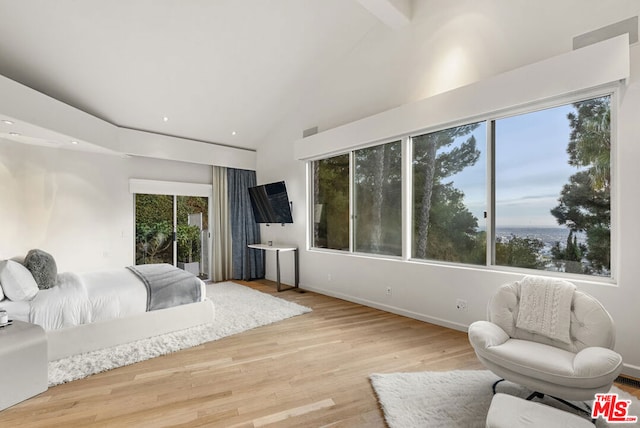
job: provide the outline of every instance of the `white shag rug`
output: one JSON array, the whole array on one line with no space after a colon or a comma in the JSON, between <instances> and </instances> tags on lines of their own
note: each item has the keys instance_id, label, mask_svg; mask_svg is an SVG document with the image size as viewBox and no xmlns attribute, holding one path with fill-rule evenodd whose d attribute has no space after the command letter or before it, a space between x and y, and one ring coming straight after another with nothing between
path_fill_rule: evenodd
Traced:
<instances>
[{"instance_id":1,"label":"white shag rug","mask_svg":"<svg viewBox=\"0 0 640 428\"><path fill-rule=\"evenodd\" d=\"M49 387L86 377L97 373L149 359L225 337L237 333L306 313L312 309L230 282L207 284L207 296L213 301L215 308L215 319L212 323L101 350L75 355L48 363L48 373Z\"/></svg>"},{"instance_id":2,"label":"white shag rug","mask_svg":"<svg viewBox=\"0 0 640 428\"><path fill-rule=\"evenodd\" d=\"M390 428L432 427L451 428L481 428L485 427L487 413L493 396L492 385L499 378L491 372L483 370L471 371L460 371L374 374L369 376L380 403L387 423ZM497 391L524 398L528 396L530 391L518 385L505 381L498 384ZM640 403L632 396L614 386L611 391L618 393L621 399L633 400L628 415L640 416ZM545 397L544 400L534 399L539 402L570 411L568 408L555 400ZM603 419L599 417L595 427L608 427ZM615 424L621 428L634 425L632 424Z\"/></svg>"}]
</instances>

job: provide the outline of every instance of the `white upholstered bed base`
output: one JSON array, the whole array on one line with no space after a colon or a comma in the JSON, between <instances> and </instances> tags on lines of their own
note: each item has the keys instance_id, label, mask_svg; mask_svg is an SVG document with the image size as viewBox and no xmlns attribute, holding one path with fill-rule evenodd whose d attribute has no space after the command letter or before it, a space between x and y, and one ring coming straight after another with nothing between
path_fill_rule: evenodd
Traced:
<instances>
[{"instance_id":1,"label":"white upholstered bed base","mask_svg":"<svg viewBox=\"0 0 640 428\"><path fill-rule=\"evenodd\" d=\"M52 330L46 332L48 344L48 361L53 361L76 354L83 353L127 343L200 325L213 322L215 314L213 302L209 298L203 301L165 309L141 313L122 318L90 323L62 329Z\"/></svg>"}]
</instances>

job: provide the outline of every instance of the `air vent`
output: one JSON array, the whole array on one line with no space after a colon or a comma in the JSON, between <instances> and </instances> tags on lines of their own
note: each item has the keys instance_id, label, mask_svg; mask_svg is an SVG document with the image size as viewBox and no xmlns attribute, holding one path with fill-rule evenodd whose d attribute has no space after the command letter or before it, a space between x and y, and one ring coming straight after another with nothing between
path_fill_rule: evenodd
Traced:
<instances>
[{"instance_id":1,"label":"air vent","mask_svg":"<svg viewBox=\"0 0 640 428\"><path fill-rule=\"evenodd\" d=\"M615 382L626 385L636 388L640 389L640 380L638 379L632 378L627 376L621 375L622 376L618 376L615 380Z\"/></svg>"},{"instance_id":2,"label":"air vent","mask_svg":"<svg viewBox=\"0 0 640 428\"><path fill-rule=\"evenodd\" d=\"M574 37L573 42L573 50L578 49L601 41L627 33L629 34L629 43L632 44L638 42L638 16L637 16L612 24L590 32Z\"/></svg>"},{"instance_id":3,"label":"air vent","mask_svg":"<svg viewBox=\"0 0 640 428\"><path fill-rule=\"evenodd\" d=\"M308 136L314 135L318 133L318 128L317 126L315 127L309 128L303 131L303 138L310 137Z\"/></svg>"}]
</instances>

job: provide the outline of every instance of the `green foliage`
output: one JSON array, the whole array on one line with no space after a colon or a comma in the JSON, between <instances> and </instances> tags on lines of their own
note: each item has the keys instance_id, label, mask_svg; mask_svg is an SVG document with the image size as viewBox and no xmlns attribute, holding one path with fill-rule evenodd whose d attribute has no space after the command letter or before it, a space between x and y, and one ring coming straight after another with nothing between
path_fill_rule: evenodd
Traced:
<instances>
[{"instance_id":1,"label":"green foliage","mask_svg":"<svg viewBox=\"0 0 640 428\"><path fill-rule=\"evenodd\" d=\"M172 227L166 220L153 223L136 223L136 264L146 264L155 263L172 262L172 260L167 258L167 252L171 256L172 236Z\"/></svg>"},{"instance_id":2,"label":"green foliage","mask_svg":"<svg viewBox=\"0 0 640 428\"><path fill-rule=\"evenodd\" d=\"M178 196L177 201L176 213L177 215L177 225L186 225L188 222L188 218L189 214L202 213L203 230L208 230L208 200L206 197Z\"/></svg>"},{"instance_id":3,"label":"green foliage","mask_svg":"<svg viewBox=\"0 0 640 428\"><path fill-rule=\"evenodd\" d=\"M570 177L569 183L564 185L559 198L559 204L550 211L559 224L567 226L573 232L584 231L588 237L586 247L580 250L574 245L568 242L563 252L557 251L553 259L575 261L569 257L579 257L578 262L584 257L590 264L580 269L592 274L607 274L610 268L610 227L611 223L610 206L610 151L611 147L610 130L610 96L574 103L575 113L568 114L571 130L570 139L567 149L569 164L581 169ZM579 270L574 266L573 271Z\"/></svg>"},{"instance_id":4,"label":"green foliage","mask_svg":"<svg viewBox=\"0 0 640 428\"><path fill-rule=\"evenodd\" d=\"M318 209L318 215L314 220L314 240L317 247L336 249L349 249L349 154L338 156L314 162L314 178L316 182L314 186L314 203Z\"/></svg>"},{"instance_id":5,"label":"green foliage","mask_svg":"<svg viewBox=\"0 0 640 428\"><path fill-rule=\"evenodd\" d=\"M571 230L566 240L566 244L564 248L561 247L559 242L556 242L554 246L551 250L552 257L555 264L558 269L563 268L565 272L574 273L587 273L584 268L581 261L586 250L586 247L577 243L577 238Z\"/></svg>"},{"instance_id":6,"label":"green foliage","mask_svg":"<svg viewBox=\"0 0 640 428\"><path fill-rule=\"evenodd\" d=\"M594 226L587 231L587 245L588 249L587 258L590 263L590 271L598 273L604 272L609 270L611 261L610 259L611 235L609 227L601 226Z\"/></svg>"},{"instance_id":7,"label":"green foliage","mask_svg":"<svg viewBox=\"0 0 640 428\"><path fill-rule=\"evenodd\" d=\"M190 263L195 261L199 263L201 252L201 233L199 228L194 225L190 226L185 224L178 224L177 229L178 257L178 262Z\"/></svg>"},{"instance_id":8,"label":"green foliage","mask_svg":"<svg viewBox=\"0 0 640 428\"><path fill-rule=\"evenodd\" d=\"M165 221L170 224L172 223L173 213L173 197L169 195L136 194L135 197L136 223L139 224L148 224L148 225Z\"/></svg>"},{"instance_id":9,"label":"green foliage","mask_svg":"<svg viewBox=\"0 0 640 428\"><path fill-rule=\"evenodd\" d=\"M588 167L592 186L594 190L602 190L609 187L610 177L610 157L611 141L610 118L610 97L606 96L575 103L576 113L569 113L567 117L570 123L571 131L567 152L570 156L569 164L578 167Z\"/></svg>"},{"instance_id":10,"label":"green foliage","mask_svg":"<svg viewBox=\"0 0 640 428\"><path fill-rule=\"evenodd\" d=\"M433 199L436 203L432 205L430 216L427 251L428 258L439 260L476 264L484 264L486 260L486 234L480 235L477 231L477 220L468 210L464 204L464 193L454 187L452 183L435 185Z\"/></svg>"},{"instance_id":11,"label":"green foliage","mask_svg":"<svg viewBox=\"0 0 640 428\"><path fill-rule=\"evenodd\" d=\"M592 178L589 171L579 171L571 176L569 183L564 185L559 197L559 205L552 209L551 213L560 225L565 225L571 230L575 232L580 231L587 231L591 228L596 226L607 227L610 225L610 193L608 189L596 190L591 186Z\"/></svg>"},{"instance_id":12,"label":"green foliage","mask_svg":"<svg viewBox=\"0 0 640 428\"><path fill-rule=\"evenodd\" d=\"M520 237L512 234L509 238L501 239L497 241L495 246L496 252L496 264L500 265L536 269L540 269L543 267L542 263L539 259L538 255L544 244L541 240L536 238Z\"/></svg>"}]
</instances>

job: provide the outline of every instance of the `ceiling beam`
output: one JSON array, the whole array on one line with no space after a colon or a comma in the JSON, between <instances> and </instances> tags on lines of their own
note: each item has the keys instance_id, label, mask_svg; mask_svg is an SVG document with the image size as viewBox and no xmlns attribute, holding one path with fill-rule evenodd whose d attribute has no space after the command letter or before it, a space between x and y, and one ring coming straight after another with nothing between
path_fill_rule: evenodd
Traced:
<instances>
[{"instance_id":1,"label":"ceiling beam","mask_svg":"<svg viewBox=\"0 0 640 428\"><path fill-rule=\"evenodd\" d=\"M113 153L117 153L163 159L252 170L256 169L256 151L231 147L223 145L170 136L120 127L55 99L1 75L0 76L0 118L14 120L28 125L25 129L38 134L28 136L30 140L53 141L52 146L64 146L65 142L70 144L72 140L97 146ZM18 141L28 140L26 135L22 139L10 138Z\"/></svg>"},{"instance_id":2,"label":"ceiling beam","mask_svg":"<svg viewBox=\"0 0 640 428\"><path fill-rule=\"evenodd\" d=\"M411 0L355 0L383 23L394 30L398 30L409 25L411 21Z\"/></svg>"}]
</instances>

